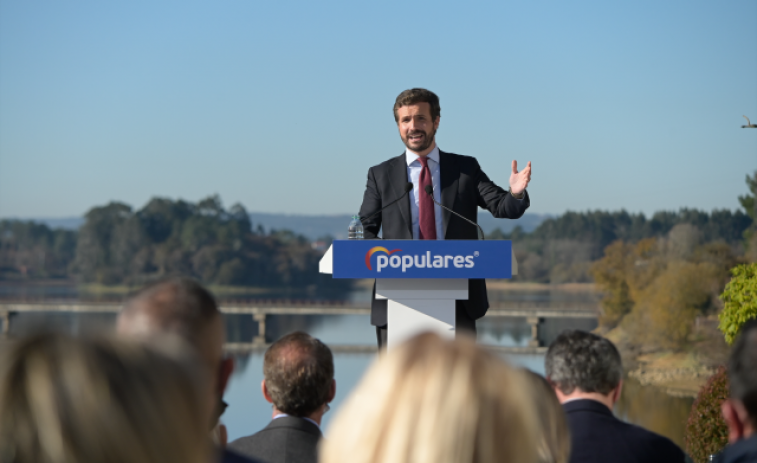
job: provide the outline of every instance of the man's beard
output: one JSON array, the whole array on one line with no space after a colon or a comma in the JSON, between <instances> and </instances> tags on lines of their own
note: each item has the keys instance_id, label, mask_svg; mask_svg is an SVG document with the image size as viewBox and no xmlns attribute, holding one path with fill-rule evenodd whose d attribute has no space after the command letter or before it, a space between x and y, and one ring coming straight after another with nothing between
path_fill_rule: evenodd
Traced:
<instances>
[{"instance_id":1,"label":"man's beard","mask_svg":"<svg viewBox=\"0 0 757 463\"><path fill-rule=\"evenodd\" d=\"M430 147L435 140L435 136L436 130L432 129L431 133L428 133L420 131L416 131L408 134L406 139L402 139L408 149L415 152L422 152ZM424 134L423 142L419 146L415 147L410 145L410 137L417 134Z\"/></svg>"}]
</instances>

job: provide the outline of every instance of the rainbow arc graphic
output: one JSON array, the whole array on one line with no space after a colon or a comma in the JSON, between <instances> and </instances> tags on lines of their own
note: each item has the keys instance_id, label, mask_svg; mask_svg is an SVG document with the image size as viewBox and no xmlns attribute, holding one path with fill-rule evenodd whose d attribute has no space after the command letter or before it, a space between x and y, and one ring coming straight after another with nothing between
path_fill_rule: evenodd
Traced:
<instances>
[{"instance_id":1,"label":"rainbow arc graphic","mask_svg":"<svg viewBox=\"0 0 757 463\"><path fill-rule=\"evenodd\" d=\"M397 249L390 251L384 247L374 247L369 250L366 254L365 259L366 266L369 270L373 270L371 266L370 260L373 254L377 252L383 252L389 255L397 252L401 252L401 249Z\"/></svg>"}]
</instances>

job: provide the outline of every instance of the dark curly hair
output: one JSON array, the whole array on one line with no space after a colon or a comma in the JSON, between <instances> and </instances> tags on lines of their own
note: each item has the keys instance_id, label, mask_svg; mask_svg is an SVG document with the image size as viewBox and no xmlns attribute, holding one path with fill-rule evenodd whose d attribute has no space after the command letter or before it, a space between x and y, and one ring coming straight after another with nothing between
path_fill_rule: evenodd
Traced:
<instances>
[{"instance_id":1,"label":"dark curly hair","mask_svg":"<svg viewBox=\"0 0 757 463\"><path fill-rule=\"evenodd\" d=\"M613 343L607 339L594 334L577 330L566 330L560 334L550 346L545 358L545 372L550 381L554 384L565 394L570 394L577 388L584 392L596 392L606 395L618 386L622 378L622 364L620 355Z\"/></svg>"},{"instance_id":2,"label":"dark curly hair","mask_svg":"<svg viewBox=\"0 0 757 463\"><path fill-rule=\"evenodd\" d=\"M266 351L264 359L264 375L267 389L277 410L295 417L307 417L328 402L334 375L333 356L331 350L319 340L303 332L293 332L274 342Z\"/></svg>"}]
</instances>

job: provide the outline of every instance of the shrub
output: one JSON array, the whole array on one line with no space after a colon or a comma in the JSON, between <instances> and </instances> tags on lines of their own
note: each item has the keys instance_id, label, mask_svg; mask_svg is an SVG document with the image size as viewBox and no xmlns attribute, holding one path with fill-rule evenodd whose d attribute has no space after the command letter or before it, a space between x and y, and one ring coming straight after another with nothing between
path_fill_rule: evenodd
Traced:
<instances>
[{"instance_id":1,"label":"shrub","mask_svg":"<svg viewBox=\"0 0 757 463\"><path fill-rule=\"evenodd\" d=\"M720 298L724 303L724 308L719 317L720 322L719 328L724 334L726 341L729 345L733 343L742 325L747 321L757 317L757 263L735 266L731 271L733 277L726 286Z\"/></svg>"},{"instance_id":2,"label":"shrub","mask_svg":"<svg viewBox=\"0 0 757 463\"><path fill-rule=\"evenodd\" d=\"M694 403L686 425L686 448L688 453L695 462L704 463L709 461L709 455L714 454L722 450L728 444L728 431L727 426L722 416L721 405L729 397L727 371L722 365L700 390Z\"/></svg>"}]
</instances>

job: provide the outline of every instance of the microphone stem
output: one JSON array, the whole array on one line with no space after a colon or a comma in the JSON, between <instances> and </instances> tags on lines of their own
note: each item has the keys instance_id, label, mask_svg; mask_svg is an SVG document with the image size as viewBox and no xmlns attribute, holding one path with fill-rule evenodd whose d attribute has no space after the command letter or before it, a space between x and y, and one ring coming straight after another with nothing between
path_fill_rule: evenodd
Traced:
<instances>
[{"instance_id":1,"label":"microphone stem","mask_svg":"<svg viewBox=\"0 0 757 463\"><path fill-rule=\"evenodd\" d=\"M435 204L439 205L442 208L459 217L473 225L477 227L479 232L481 233L481 239L485 241L485 235L481 227L476 223L459 214L437 202L433 195L433 190L429 195Z\"/></svg>"}]
</instances>

